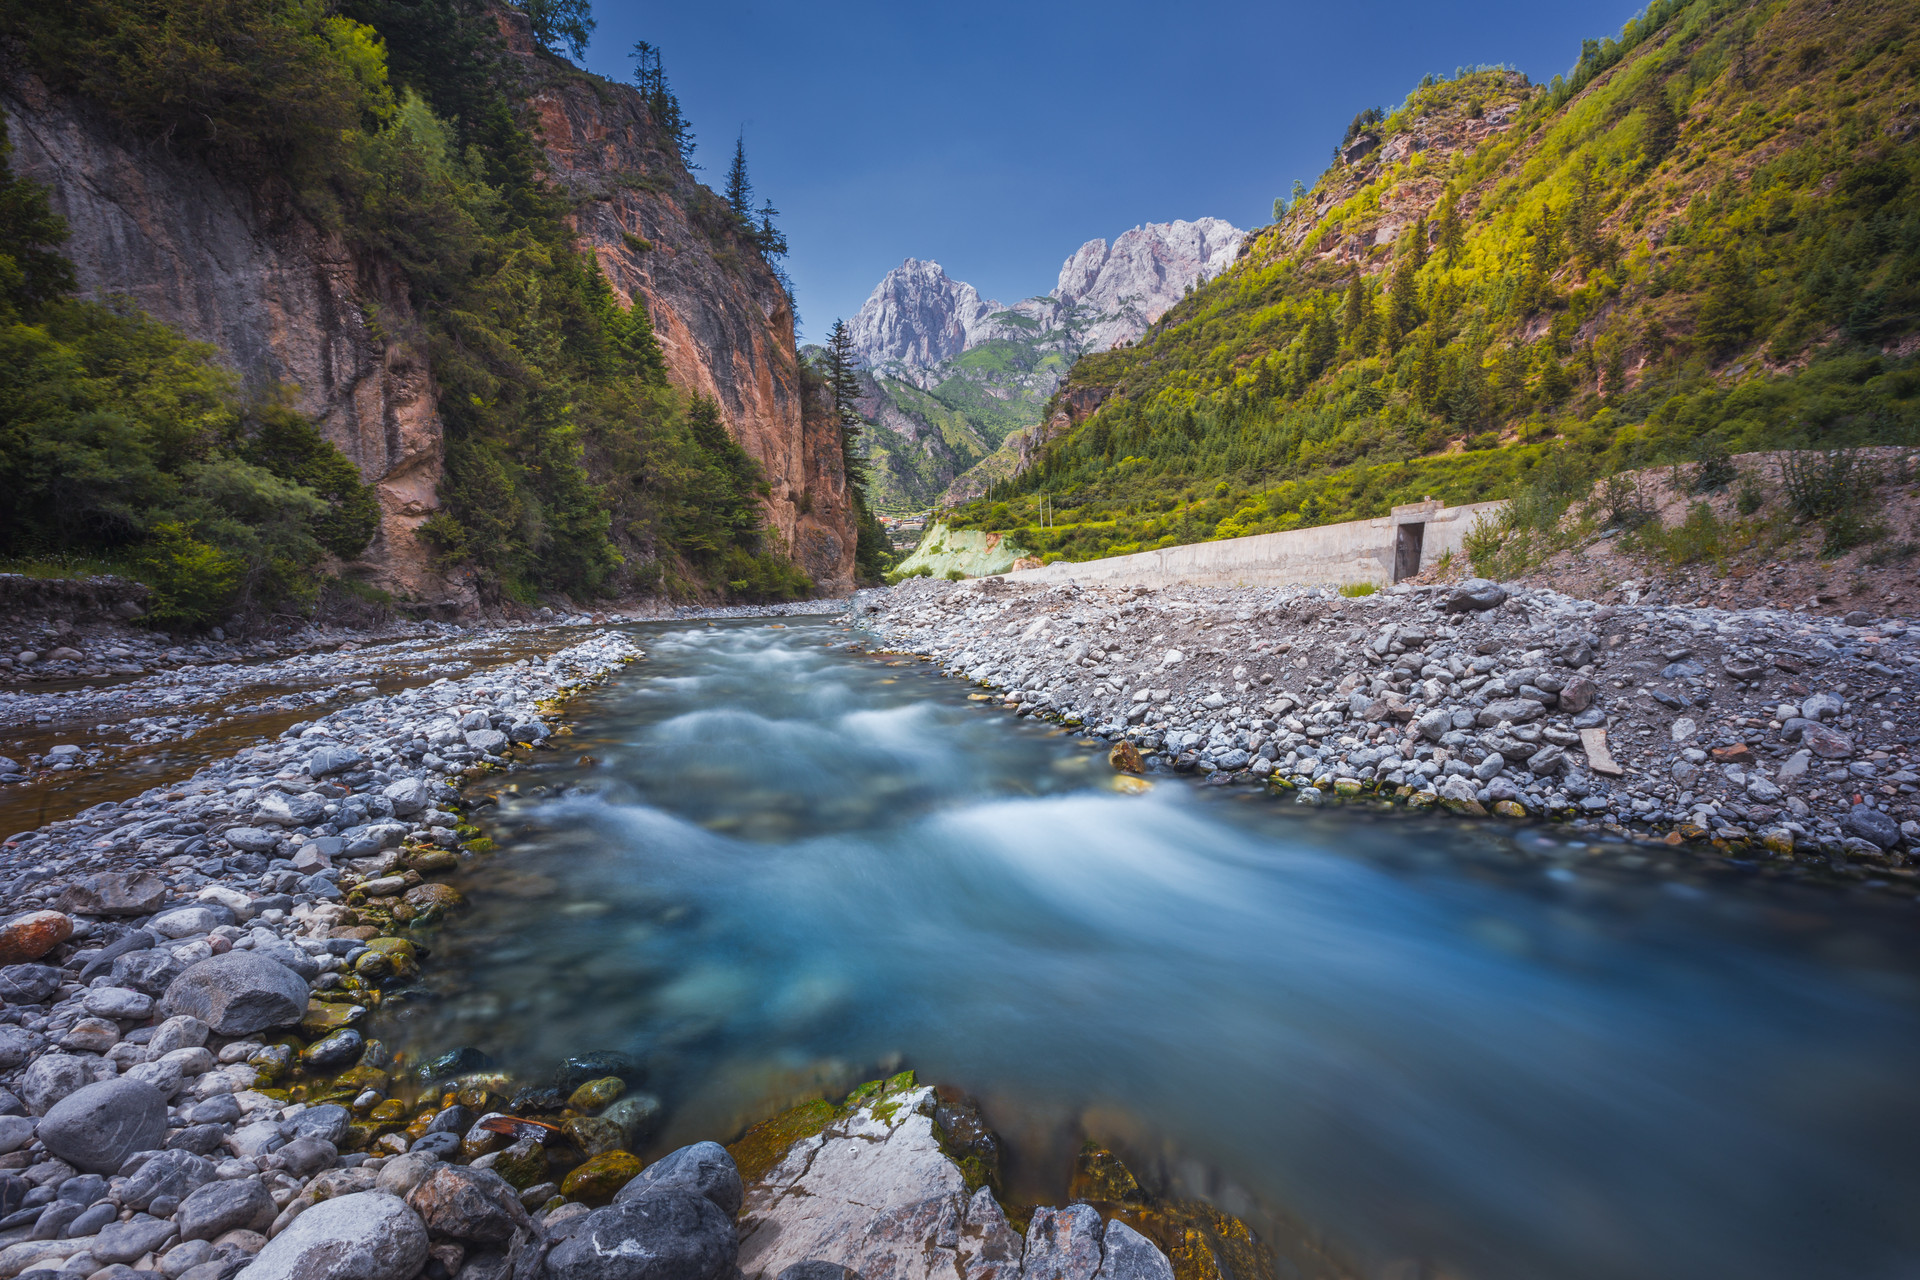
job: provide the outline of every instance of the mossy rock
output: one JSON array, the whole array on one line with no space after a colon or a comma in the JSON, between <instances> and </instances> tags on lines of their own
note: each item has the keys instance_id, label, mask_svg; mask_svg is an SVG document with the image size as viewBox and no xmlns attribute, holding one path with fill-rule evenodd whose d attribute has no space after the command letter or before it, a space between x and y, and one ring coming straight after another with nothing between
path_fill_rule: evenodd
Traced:
<instances>
[{"instance_id":1,"label":"mossy rock","mask_svg":"<svg viewBox=\"0 0 1920 1280\"><path fill-rule=\"evenodd\" d=\"M568 1139L590 1157L622 1149L627 1138L620 1125L609 1119L590 1117L573 1117L562 1122L561 1129Z\"/></svg>"},{"instance_id":2,"label":"mossy rock","mask_svg":"<svg viewBox=\"0 0 1920 1280\"><path fill-rule=\"evenodd\" d=\"M460 865L458 856L450 851L438 849L427 849L416 853L406 859L405 866L424 875L445 873L457 869Z\"/></svg>"},{"instance_id":3,"label":"mossy rock","mask_svg":"<svg viewBox=\"0 0 1920 1280\"><path fill-rule=\"evenodd\" d=\"M1069 1188L1069 1198L1120 1204L1137 1204L1146 1202L1146 1195L1129 1169L1114 1153L1090 1142L1082 1150L1077 1159Z\"/></svg>"},{"instance_id":4,"label":"mossy rock","mask_svg":"<svg viewBox=\"0 0 1920 1280\"><path fill-rule=\"evenodd\" d=\"M597 1112L609 1106L625 1093L626 1083L620 1076L606 1076L587 1081L576 1088L567 1100L567 1107L581 1113Z\"/></svg>"},{"instance_id":5,"label":"mossy rock","mask_svg":"<svg viewBox=\"0 0 1920 1280\"><path fill-rule=\"evenodd\" d=\"M642 1171L643 1164L636 1155L617 1149L594 1156L567 1174L561 1186L562 1194L570 1199L592 1204L607 1204L617 1192Z\"/></svg>"},{"instance_id":6,"label":"mossy rock","mask_svg":"<svg viewBox=\"0 0 1920 1280\"><path fill-rule=\"evenodd\" d=\"M531 1139L522 1139L501 1152L495 1159L492 1169L517 1190L523 1191L547 1180L548 1164L546 1153L539 1144Z\"/></svg>"},{"instance_id":7,"label":"mossy rock","mask_svg":"<svg viewBox=\"0 0 1920 1280\"><path fill-rule=\"evenodd\" d=\"M283 1043L266 1045L249 1056L247 1063L257 1071L258 1082L273 1084L284 1078L294 1064L297 1055L294 1048Z\"/></svg>"},{"instance_id":8,"label":"mossy rock","mask_svg":"<svg viewBox=\"0 0 1920 1280\"><path fill-rule=\"evenodd\" d=\"M822 1132L841 1114L840 1108L824 1100L817 1099L799 1105L751 1127L741 1138L727 1147L744 1181L750 1183L760 1178L777 1165L794 1143Z\"/></svg>"},{"instance_id":9,"label":"mossy rock","mask_svg":"<svg viewBox=\"0 0 1920 1280\"><path fill-rule=\"evenodd\" d=\"M307 1011L299 1025L302 1033L314 1039L322 1038L351 1025L364 1017L367 1011L363 1005L357 1004L325 1002L321 1000L310 998Z\"/></svg>"}]
</instances>

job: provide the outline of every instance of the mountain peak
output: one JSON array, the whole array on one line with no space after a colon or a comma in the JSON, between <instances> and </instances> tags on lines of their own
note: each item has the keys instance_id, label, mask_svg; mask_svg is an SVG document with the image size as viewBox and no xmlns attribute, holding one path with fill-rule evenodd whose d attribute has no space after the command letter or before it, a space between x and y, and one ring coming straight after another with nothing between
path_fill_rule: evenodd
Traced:
<instances>
[{"instance_id":1,"label":"mountain peak","mask_svg":"<svg viewBox=\"0 0 1920 1280\"><path fill-rule=\"evenodd\" d=\"M907 257L900 266L887 273L849 324L855 350L870 368L901 366L925 370L963 351L985 331L989 317L1003 308L997 301L983 300L972 285L950 279L938 262Z\"/></svg>"}]
</instances>

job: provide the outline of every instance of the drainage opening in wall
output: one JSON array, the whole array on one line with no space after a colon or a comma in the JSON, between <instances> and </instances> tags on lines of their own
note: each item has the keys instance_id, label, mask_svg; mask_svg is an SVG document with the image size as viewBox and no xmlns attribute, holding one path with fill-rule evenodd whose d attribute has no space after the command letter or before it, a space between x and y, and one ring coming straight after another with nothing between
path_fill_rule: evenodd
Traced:
<instances>
[{"instance_id":1,"label":"drainage opening in wall","mask_svg":"<svg viewBox=\"0 0 1920 1280\"><path fill-rule=\"evenodd\" d=\"M1421 523L1406 523L1398 526L1393 581L1398 582L1417 575L1421 567L1425 526Z\"/></svg>"}]
</instances>

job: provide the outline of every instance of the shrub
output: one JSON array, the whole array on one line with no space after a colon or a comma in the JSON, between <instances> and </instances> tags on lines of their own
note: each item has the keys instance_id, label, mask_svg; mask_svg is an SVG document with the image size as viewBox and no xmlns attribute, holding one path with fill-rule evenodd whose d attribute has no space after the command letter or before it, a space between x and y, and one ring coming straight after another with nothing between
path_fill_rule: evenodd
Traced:
<instances>
[{"instance_id":1,"label":"shrub","mask_svg":"<svg viewBox=\"0 0 1920 1280\"><path fill-rule=\"evenodd\" d=\"M154 591L146 617L151 623L199 626L210 622L232 601L246 567L240 558L192 537L181 524L168 522L157 525L140 559L145 579Z\"/></svg>"},{"instance_id":2,"label":"shrub","mask_svg":"<svg viewBox=\"0 0 1920 1280\"><path fill-rule=\"evenodd\" d=\"M1877 482L1876 467L1861 450L1849 448L1822 450L1793 450L1781 454L1782 485L1789 509L1796 518L1810 520L1829 517L1856 504Z\"/></svg>"},{"instance_id":3,"label":"shrub","mask_svg":"<svg viewBox=\"0 0 1920 1280\"><path fill-rule=\"evenodd\" d=\"M948 581L958 582L966 579L967 575L958 568L947 570L945 577Z\"/></svg>"}]
</instances>

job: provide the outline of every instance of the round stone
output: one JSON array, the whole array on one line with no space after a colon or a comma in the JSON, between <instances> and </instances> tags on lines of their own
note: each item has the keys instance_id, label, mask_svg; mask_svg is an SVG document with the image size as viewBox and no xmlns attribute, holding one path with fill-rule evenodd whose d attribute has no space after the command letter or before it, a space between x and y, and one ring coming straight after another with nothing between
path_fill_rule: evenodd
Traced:
<instances>
[{"instance_id":1,"label":"round stone","mask_svg":"<svg viewBox=\"0 0 1920 1280\"><path fill-rule=\"evenodd\" d=\"M114 1173L131 1153L160 1148L166 1132L167 1100L155 1087L133 1079L118 1078L89 1084L56 1102L40 1120L37 1133L49 1152L83 1171Z\"/></svg>"}]
</instances>

